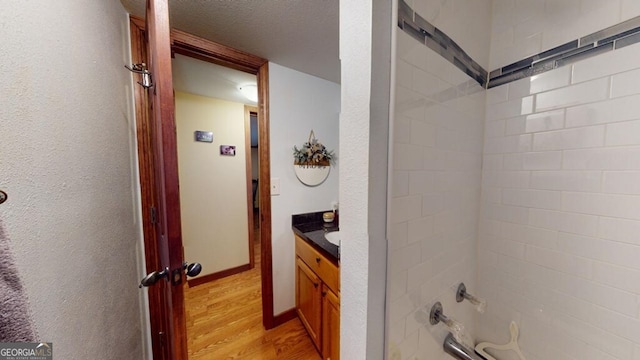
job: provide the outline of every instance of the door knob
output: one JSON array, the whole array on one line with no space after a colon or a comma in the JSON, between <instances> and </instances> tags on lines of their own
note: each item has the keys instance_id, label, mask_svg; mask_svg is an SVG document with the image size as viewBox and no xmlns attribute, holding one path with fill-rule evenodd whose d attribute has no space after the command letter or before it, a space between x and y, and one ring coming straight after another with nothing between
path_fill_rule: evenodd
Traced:
<instances>
[{"instance_id":1,"label":"door knob","mask_svg":"<svg viewBox=\"0 0 640 360\"><path fill-rule=\"evenodd\" d=\"M185 261L184 266L184 268L186 272L186 274L190 277L194 277L200 274L202 267L200 263L195 263L187 264Z\"/></svg>"},{"instance_id":2,"label":"door knob","mask_svg":"<svg viewBox=\"0 0 640 360\"><path fill-rule=\"evenodd\" d=\"M139 288L151 286L152 285L159 281L160 279L164 278L168 279L169 272L169 268L165 268L164 270L160 271L154 271L145 276L141 281Z\"/></svg>"}]
</instances>

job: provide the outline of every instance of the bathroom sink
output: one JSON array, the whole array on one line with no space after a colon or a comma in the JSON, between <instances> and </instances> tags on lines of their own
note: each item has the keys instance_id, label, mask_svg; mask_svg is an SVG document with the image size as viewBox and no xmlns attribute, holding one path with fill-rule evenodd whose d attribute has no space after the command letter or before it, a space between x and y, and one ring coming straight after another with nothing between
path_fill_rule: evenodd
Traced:
<instances>
[{"instance_id":1,"label":"bathroom sink","mask_svg":"<svg viewBox=\"0 0 640 360\"><path fill-rule=\"evenodd\" d=\"M329 232L324 234L325 239L331 243L335 245L340 246L340 236L339 231L335 231L333 232Z\"/></svg>"}]
</instances>

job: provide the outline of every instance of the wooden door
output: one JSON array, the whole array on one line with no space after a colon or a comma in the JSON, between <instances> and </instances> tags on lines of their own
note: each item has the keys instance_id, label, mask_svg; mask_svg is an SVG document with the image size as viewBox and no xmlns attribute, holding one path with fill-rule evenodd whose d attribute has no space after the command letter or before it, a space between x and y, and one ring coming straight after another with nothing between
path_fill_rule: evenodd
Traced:
<instances>
[{"instance_id":1,"label":"wooden door","mask_svg":"<svg viewBox=\"0 0 640 360\"><path fill-rule=\"evenodd\" d=\"M157 218L156 224L157 262L160 271L168 269L166 281L161 279L158 285L162 287L156 304L150 304L152 323L152 336L154 343L154 350L159 349L160 355L154 351L154 357L170 360L187 359L186 334L183 285L184 281L183 254L181 232L177 156L170 40L169 12L167 0L147 0L146 23L148 67L151 73L153 87L148 89L148 101L151 126L155 185L156 190Z\"/></svg>"},{"instance_id":2,"label":"wooden door","mask_svg":"<svg viewBox=\"0 0 640 360\"><path fill-rule=\"evenodd\" d=\"M310 336L316 348L320 351L321 320L322 303L321 305L322 297L321 292L322 288L320 279L300 258L296 258L296 306L299 318L303 324L307 329Z\"/></svg>"},{"instance_id":3,"label":"wooden door","mask_svg":"<svg viewBox=\"0 0 640 360\"><path fill-rule=\"evenodd\" d=\"M323 283L322 300L322 355L324 360L339 360L340 338L340 305L338 296L328 287Z\"/></svg>"}]
</instances>

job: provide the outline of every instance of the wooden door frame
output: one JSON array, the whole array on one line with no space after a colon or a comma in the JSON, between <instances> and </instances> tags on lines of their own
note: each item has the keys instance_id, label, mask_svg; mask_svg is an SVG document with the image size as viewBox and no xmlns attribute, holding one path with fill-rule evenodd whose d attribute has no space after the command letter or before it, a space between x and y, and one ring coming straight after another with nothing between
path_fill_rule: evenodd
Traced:
<instances>
[{"instance_id":1,"label":"wooden door frame","mask_svg":"<svg viewBox=\"0 0 640 360\"><path fill-rule=\"evenodd\" d=\"M274 316L273 293L270 176L269 109L269 69L267 60L175 29L171 29L171 47L174 52L256 75L259 95L258 108L258 127L260 142L259 159L260 163L259 202L260 210L262 310L263 314L263 324L266 329L271 329L291 317ZM150 117L146 107L148 100L147 90L136 84L134 91L139 170L141 193L142 222L144 238L146 269L149 272L159 270L158 253L155 226L152 221L151 209L157 208L155 193L156 184L154 177L153 155L151 139ZM164 310L159 306L162 286L148 287L151 330L154 358L160 359L162 341L156 334L163 331L160 324L165 315ZM130 16L131 56L132 63L147 63L145 20L134 16ZM193 262L198 259L185 259Z\"/></svg>"},{"instance_id":2,"label":"wooden door frame","mask_svg":"<svg viewBox=\"0 0 640 360\"><path fill-rule=\"evenodd\" d=\"M249 247L250 269L253 269L255 265L254 252L254 245L253 243L255 239L253 219L254 211L254 206L252 178L252 172L253 168L252 159L251 132L251 113L258 113L258 108L254 106L244 105L245 143L246 166L247 196L248 235ZM258 146L258 153L260 153L260 149ZM258 178L260 178L260 174L258 174Z\"/></svg>"}]
</instances>

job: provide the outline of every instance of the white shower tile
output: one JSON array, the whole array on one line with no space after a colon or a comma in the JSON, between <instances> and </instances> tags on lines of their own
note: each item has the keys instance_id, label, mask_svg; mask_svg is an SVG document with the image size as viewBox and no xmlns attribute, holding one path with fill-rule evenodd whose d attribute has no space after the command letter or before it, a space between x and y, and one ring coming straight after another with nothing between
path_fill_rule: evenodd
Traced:
<instances>
[{"instance_id":1,"label":"white shower tile","mask_svg":"<svg viewBox=\"0 0 640 360\"><path fill-rule=\"evenodd\" d=\"M600 217L599 219L598 236L606 239L633 244L640 246L640 227L640 221L629 220L609 217Z\"/></svg>"},{"instance_id":2,"label":"white shower tile","mask_svg":"<svg viewBox=\"0 0 640 360\"><path fill-rule=\"evenodd\" d=\"M393 223L389 225L389 250L391 251L399 249L407 245L408 241L408 229L407 222L403 222L399 223Z\"/></svg>"},{"instance_id":3,"label":"white shower tile","mask_svg":"<svg viewBox=\"0 0 640 360\"><path fill-rule=\"evenodd\" d=\"M417 195L418 196L408 196L391 199L390 210L390 218L392 223L398 223L413 219L419 218L421 215L421 206L422 208L421 196Z\"/></svg>"},{"instance_id":4,"label":"white shower tile","mask_svg":"<svg viewBox=\"0 0 640 360\"><path fill-rule=\"evenodd\" d=\"M429 261L423 261L418 264L408 269L408 280L407 285L408 291L412 291L420 288L423 284L428 282L433 276L433 269L432 271L433 264Z\"/></svg>"},{"instance_id":5,"label":"white shower tile","mask_svg":"<svg viewBox=\"0 0 640 360\"><path fill-rule=\"evenodd\" d=\"M436 130L435 126L429 124L423 121L417 120L412 120L411 123L410 144L419 145L425 147L433 147L436 142Z\"/></svg>"},{"instance_id":6,"label":"white shower tile","mask_svg":"<svg viewBox=\"0 0 640 360\"><path fill-rule=\"evenodd\" d=\"M487 120L489 121L508 118L521 115L526 115L531 113L533 109L533 96L528 96L530 97L520 98L501 103L491 104L487 106Z\"/></svg>"},{"instance_id":7,"label":"white shower tile","mask_svg":"<svg viewBox=\"0 0 640 360\"><path fill-rule=\"evenodd\" d=\"M592 272L593 261L580 257L571 255L561 252L533 246L526 246L526 260L529 262L565 273L581 277L586 279L591 278Z\"/></svg>"},{"instance_id":8,"label":"white shower tile","mask_svg":"<svg viewBox=\"0 0 640 360\"><path fill-rule=\"evenodd\" d=\"M604 145L605 137L605 128L602 124L601 126L595 126L561 130L538 133L534 133L533 144L533 151L558 150L575 149L582 148L601 147Z\"/></svg>"},{"instance_id":9,"label":"white shower tile","mask_svg":"<svg viewBox=\"0 0 640 360\"><path fill-rule=\"evenodd\" d=\"M640 296L640 271L599 262L594 262L593 280L602 284L614 287L623 290L631 292Z\"/></svg>"},{"instance_id":10,"label":"white shower tile","mask_svg":"<svg viewBox=\"0 0 640 360\"><path fill-rule=\"evenodd\" d=\"M566 66L538 75L530 77L530 94L538 93L556 89L569 85L571 80L571 67Z\"/></svg>"},{"instance_id":11,"label":"white shower tile","mask_svg":"<svg viewBox=\"0 0 640 360\"><path fill-rule=\"evenodd\" d=\"M408 189L408 194L426 194L434 191L435 182L434 179L434 171L410 171L408 177L407 181Z\"/></svg>"},{"instance_id":12,"label":"white shower tile","mask_svg":"<svg viewBox=\"0 0 640 360\"><path fill-rule=\"evenodd\" d=\"M633 342L604 331L601 328L593 326L584 321L578 320L564 314L559 314L553 318L553 323L559 330L585 342L589 345L581 350L587 352L583 354L578 353L581 359L590 360L608 360L627 359L631 356L633 349Z\"/></svg>"},{"instance_id":13,"label":"white shower tile","mask_svg":"<svg viewBox=\"0 0 640 360\"><path fill-rule=\"evenodd\" d=\"M614 98L631 95L640 94L640 86L637 85L640 83L640 69L635 70L618 74L612 77L611 92L611 97Z\"/></svg>"},{"instance_id":14,"label":"white shower tile","mask_svg":"<svg viewBox=\"0 0 640 360\"><path fill-rule=\"evenodd\" d=\"M640 145L640 119L635 121L632 121L612 124L608 124L607 127L606 139L605 141L607 146L634 145Z\"/></svg>"},{"instance_id":15,"label":"white shower tile","mask_svg":"<svg viewBox=\"0 0 640 360\"><path fill-rule=\"evenodd\" d=\"M404 171L394 171L392 181L392 195L395 197L399 197L408 195L409 183L409 176L408 172Z\"/></svg>"},{"instance_id":16,"label":"white shower tile","mask_svg":"<svg viewBox=\"0 0 640 360\"><path fill-rule=\"evenodd\" d=\"M420 244L411 244L390 253L389 269L390 273L397 273L408 269L420 263L421 257L421 249Z\"/></svg>"},{"instance_id":17,"label":"white shower tile","mask_svg":"<svg viewBox=\"0 0 640 360\"><path fill-rule=\"evenodd\" d=\"M518 117L510 118L505 120L505 135L517 135L525 133L525 121L526 119L523 115Z\"/></svg>"},{"instance_id":18,"label":"white shower tile","mask_svg":"<svg viewBox=\"0 0 640 360\"><path fill-rule=\"evenodd\" d=\"M407 270L403 270L395 273L388 273L388 286L389 300L393 301L406 294L407 290Z\"/></svg>"},{"instance_id":19,"label":"white shower tile","mask_svg":"<svg viewBox=\"0 0 640 360\"><path fill-rule=\"evenodd\" d=\"M563 192L562 211L586 214L625 218L627 219L640 220L640 196L619 195L611 194L579 193L575 192Z\"/></svg>"},{"instance_id":20,"label":"white shower tile","mask_svg":"<svg viewBox=\"0 0 640 360\"><path fill-rule=\"evenodd\" d=\"M418 219L412 220L408 222L408 242L411 243L419 241L428 237L432 235L433 233L434 220L433 217L423 217Z\"/></svg>"},{"instance_id":21,"label":"white shower tile","mask_svg":"<svg viewBox=\"0 0 640 360\"><path fill-rule=\"evenodd\" d=\"M640 15L640 3L636 0L621 0L622 11L621 12L622 16L622 20L626 20ZM640 352L636 351L639 354L635 355L640 358Z\"/></svg>"},{"instance_id":22,"label":"white shower tile","mask_svg":"<svg viewBox=\"0 0 640 360\"><path fill-rule=\"evenodd\" d=\"M445 198L444 194L427 194L422 197L421 216L425 216L437 214L439 212L443 211L445 203ZM420 215L419 211L417 215Z\"/></svg>"},{"instance_id":23,"label":"white shower tile","mask_svg":"<svg viewBox=\"0 0 640 360\"><path fill-rule=\"evenodd\" d=\"M526 122L525 127L526 132L538 132L561 129L564 127L565 113L565 109L540 113L528 115L526 118Z\"/></svg>"},{"instance_id":24,"label":"white shower tile","mask_svg":"<svg viewBox=\"0 0 640 360\"><path fill-rule=\"evenodd\" d=\"M411 119L401 116L396 116L393 123L394 135L394 141L396 144L401 143L406 144L410 143L411 129Z\"/></svg>"},{"instance_id":25,"label":"white shower tile","mask_svg":"<svg viewBox=\"0 0 640 360\"><path fill-rule=\"evenodd\" d=\"M531 188L537 189L556 190L578 191L585 192L599 192L602 187L602 172L596 171L572 171L562 170L560 171L536 171L531 173Z\"/></svg>"},{"instance_id":26,"label":"white shower tile","mask_svg":"<svg viewBox=\"0 0 640 360\"><path fill-rule=\"evenodd\" d=\"M563 151L563 168L575 170L640 170L640 147L632 147L630 148L604 148L573 150Z\"/></svg>"},{"instance_id":27,"label":"white shower tile","mask_svg":"<svg viewBox=\"0 0 640 360\"><path fill-rule=\"evenodd\" d=\"M502 196L502 204L540 209L557 210L561 208L561 193L554 191L536 190L514 189L503 189Z\"/></svg>"},{"instance_id":28,"label":"white shower tile","mask_svg":"<svg viewBox=\"0 0 640 360\"><path fill-rule=\"evenodd\" d=\"M508 86L502 86L498 86L490 89L486 91L487 103L489 105L496 104L502 102L508 101Z\"/></svg>"},{"instance_id":29,"label":"white shower tile","mask_svg":"<svg viewBox=\"0 0 640 360\"><path fill-rule=\"evenodd\" d=\"M560 169L561 163L562 153L558 151L549 151L545 152L528 152L523 154L523 170L549 170Z\"/></svg>"},{"instance_id":30,"label":"white shower tile","mask_svg":"<svg viewBox=\"0 0 640 360\"><path fill-rule=\"evenodd\" d=\"M635 95L624 97L586 105L568 108L566 114L566 128L610 123L622 121L632 120L640 118L640 95Z\"/></svg>"},{"instance_id":31,"label":"white shower tile","mask_svg":"<svg viewBox=\"0 0 640 360\"><path fill-rule=\"evenodd\" d=\"M640 55L640 44L635 44L630 46L586 59L573 65L573 84L578 83L611 75L631 70L638 68L638 64L636 60ZM598 80L604 82L607 78Z\"/></svg>"},{"instance_id":32,"label":"white shower tile","mask_svg":"<svg viewBox=\"0 0 640 360\"><path fill-rule=\"evenodd\" d=\"M394 148L393 158L394 162L394 170L421 170L423 166L423 150L421 146L415 145L403 144L397 143Z\"/></svg>"},{"instance_id":33,"label":"white shower tile","mask_svg":"<svg viewBox=\"0 0 640 360\"><path fill-rule=\"evenodd\" d=\"M603 192L608 193L640 195L640 172L626 171L620 172L604 172Z\"/></svg>"},{"instance_id":34,"label":"white shower tile","mask_svg":"<svg viewBox=\"0 0 640 360\"><path fill-rule=\"evenodd\" d=\"M564 107L573 106L602 100L606 99L609 93L609 78L604 78L584 83L537 94L536 97L536 112L546 111Z\"/></svg>"},{"instance_id":35,"label":"white shower tile","mask_svg":"<svg viewBox=\"0 0 640 360\"><path fill-rule=\"evenodd\" d=\"M484 131L485 135L485 138L503 137L505 133L505 120L498 120L494 121L486 122Z\"/></svg>"},{"instance_id":36,"label":"white shower tile","mask_svg":"<svg viewBox=\"0 0 640 360\"><path fill-rule=\"evenodd\" d=\"M396 84L408 88L413 88L413 78L414 80L413 72L415 67L407 62L402 60L397 60L396 77Z\"/></svg>"}]
</instances>

